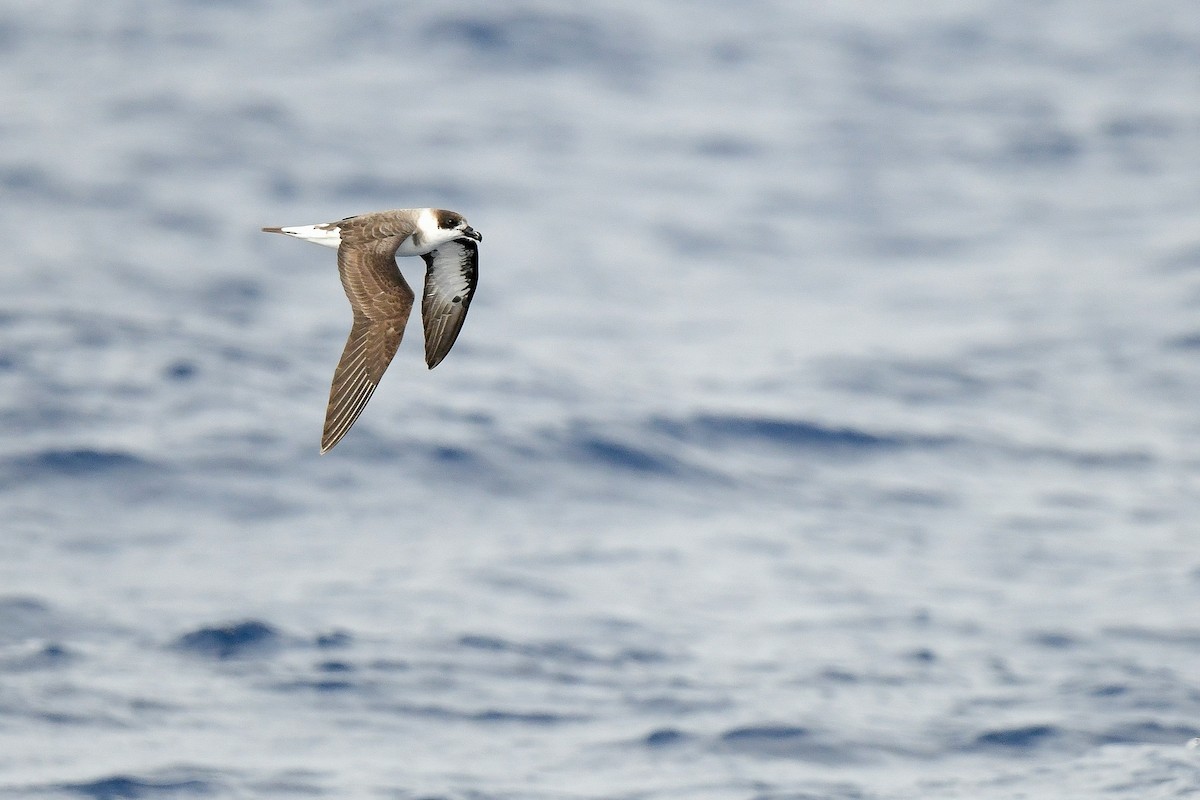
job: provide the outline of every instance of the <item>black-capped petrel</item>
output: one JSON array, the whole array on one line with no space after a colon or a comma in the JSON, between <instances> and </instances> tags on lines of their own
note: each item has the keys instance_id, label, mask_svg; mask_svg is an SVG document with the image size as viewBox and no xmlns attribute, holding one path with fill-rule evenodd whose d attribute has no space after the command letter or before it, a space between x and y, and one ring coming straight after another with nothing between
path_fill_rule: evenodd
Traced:
<instances>
[{"instance_id":1,"label":"black-capped petrel","mask_svg":"<svg viewBox=\"0 0 1200 800\"><path fill-rule=\"evenodd\" d=\"M263 228L263 232L280 233L336 249L340 278L353 311L353 326L333 377L320 448L322 455L334 447L354 424L397 351L416 296L398 269L396 256L421 256L427 265L421 310L424 330L426 362L430 370L442 361L455 342L477 285L478 245L482 238L459 213L440 209L421 208L372 212L325 224Z\"/></svg>"}]
</instances>

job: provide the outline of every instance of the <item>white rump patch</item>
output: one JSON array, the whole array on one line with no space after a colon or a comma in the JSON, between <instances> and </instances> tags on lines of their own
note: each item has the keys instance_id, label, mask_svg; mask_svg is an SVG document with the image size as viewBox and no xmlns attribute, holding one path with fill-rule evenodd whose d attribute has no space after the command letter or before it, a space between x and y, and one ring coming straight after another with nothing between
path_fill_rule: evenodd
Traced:
<instances>
[{"instance_id":1,"label":"white rump patch","mask_svg":"<svg viewBox=\"0 0 1200 800\"><path fill-rule=\"evenodd\" d=\"M295 226L283 227L279 230L286 234L306 241L337 249L341 243L340 230L336 224L322 224L318 225Z\"/></svg>"}]
</instances>

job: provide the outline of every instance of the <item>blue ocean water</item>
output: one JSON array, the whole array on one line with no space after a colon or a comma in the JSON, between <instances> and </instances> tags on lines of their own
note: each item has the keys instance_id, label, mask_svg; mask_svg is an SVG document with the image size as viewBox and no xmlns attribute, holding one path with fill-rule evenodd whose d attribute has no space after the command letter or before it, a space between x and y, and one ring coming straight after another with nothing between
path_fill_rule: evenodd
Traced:
<instances>
[{"instance_id":1,"label":"blue ocean water","mask_svg":"<svg viewBox=\"0 0 1200 800\"><path fill-rule=\"evenodd\" d=\"M1161 798L1200 796L1200 567L1200 18L1191 2L679 2L344 2L9 2L0 6L0 392L0 796L18 798L843 798ZM415 328L358 424L331 455L316 455L329 380L350 322L330 251L260 234L260 226L321 222L383 207L453 207L484 234L480 287L454 352L427 372Z\"/></svg>"}]
</instances>

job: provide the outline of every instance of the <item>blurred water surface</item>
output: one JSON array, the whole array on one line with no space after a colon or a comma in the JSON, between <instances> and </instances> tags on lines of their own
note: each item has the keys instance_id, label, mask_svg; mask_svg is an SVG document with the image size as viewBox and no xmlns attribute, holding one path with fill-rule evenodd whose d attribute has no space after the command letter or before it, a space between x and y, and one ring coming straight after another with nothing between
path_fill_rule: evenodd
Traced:
<instances>
[{"instance_id":1,"label":"blurred water surface","mask_svg":"<svg viewBox=\"0 0 1200 800\"><path fill-rule=\"evenodd\" d=\"M5 209L0 288L0 795L23 798L279 797L448 798L1148 798L1197 794L1200 755L1184 746L1200 732L1200 564L1195 520L1200 509L1200 18L1191 2L660 2L136 2L7 1L0 14L0 201ZM415 326L359 424L330 456L316 455L329 379L350 322L330 251L259 234L261 225L316 223L381 208L428 205L458 209L485 235L479 291L454 353L434 372L424 370Z\"/></svg>"}]
</instances>

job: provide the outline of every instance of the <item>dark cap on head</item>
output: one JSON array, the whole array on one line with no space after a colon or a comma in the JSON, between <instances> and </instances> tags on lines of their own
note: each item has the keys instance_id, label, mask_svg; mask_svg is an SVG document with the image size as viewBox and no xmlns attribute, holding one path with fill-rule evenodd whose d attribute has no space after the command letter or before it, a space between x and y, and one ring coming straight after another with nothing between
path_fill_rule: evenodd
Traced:
<instances>
[{"instance_id":1,"label":"dark cap on head","mask_svg":"<svg viewBox=\"0 0 1200 800\"><path fill-rule=\"evenodd\" d=\"M436 209L435 213L438 223L438 227L442 229L453 229L463 222L463 217L459 214L455 212L441 209Z\"/></svg>"}]
</instances>

